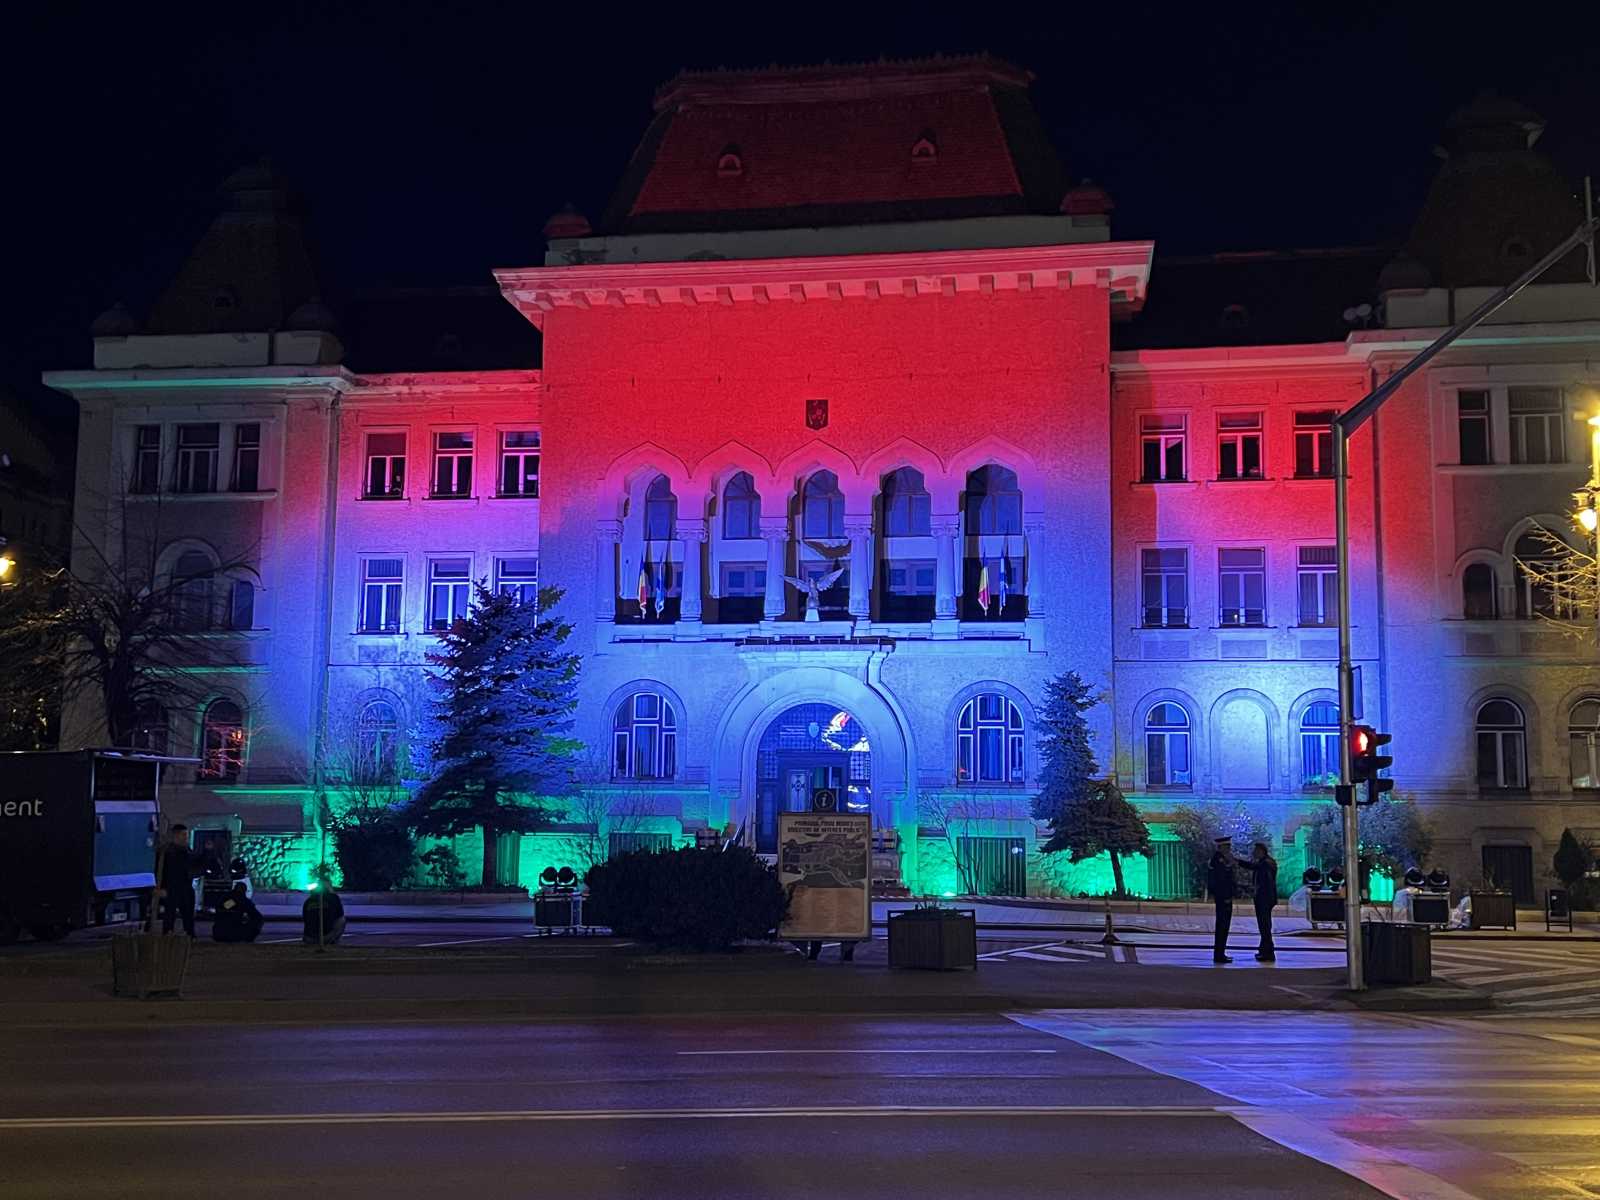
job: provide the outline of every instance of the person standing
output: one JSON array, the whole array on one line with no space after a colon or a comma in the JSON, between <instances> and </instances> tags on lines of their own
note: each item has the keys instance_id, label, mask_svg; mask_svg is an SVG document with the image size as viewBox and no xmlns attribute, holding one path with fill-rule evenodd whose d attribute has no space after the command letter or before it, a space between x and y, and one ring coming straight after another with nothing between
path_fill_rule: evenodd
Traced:
<instances>
[{"instance_id":1,"label":"person standing","mask_svg":"<svg viewBox=\"0 0 1600 1200\"><path fill-rule=\"evenodd\" d=\"M188 827L181 823L175 823L170 830L170 841L162 850L158 868L158 897L161 905L163 933L171 934L177 919L181 914L184 931L192 940L195 936L195 901L193 883L195 860L190 848Z\"/></svg>"},{"instance_id":2,"label":"person standing","mask_svg":"<svg viewBox=\"0 0 1600 1200\"><path fill-rule=\"evenodd\" d=\"M1215 847L1207 868L1207 886L1213 900L1215 914L1213 963L1224 964L1232 961L1226 952L1233 911L1233 902L1237 892L1236 863L1232 853L1230 836L1215 838Z\"/></svg>"},{"instance_id":3,"label":"person standing","mask_svg":"<svg viewBox=\"0 0 1600 1200\"><path fill-rule=\"evenodd\" d=\"M1260 941L1255 957L1259 962L1275 962L1275 948L1273 940L1272 915L1277 897L1277 878L1278 864L1271 856L1266 842L1254 842L1251 859L1242 865L1253 876L1253 900Z\"/></svg>"}]
</instances>

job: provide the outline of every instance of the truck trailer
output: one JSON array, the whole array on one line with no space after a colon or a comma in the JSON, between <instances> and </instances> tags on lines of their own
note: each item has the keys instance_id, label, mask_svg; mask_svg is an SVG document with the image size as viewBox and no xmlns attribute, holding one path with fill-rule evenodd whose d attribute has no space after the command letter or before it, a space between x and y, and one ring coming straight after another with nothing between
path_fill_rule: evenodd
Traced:
<instances>
[{"instance_id":1,"label":"truck trailer","mask_svg":"<svg viewBox=\"0 0 1600 1200\"><path fill-rule=\"evenodd\" d=\"M24 928L37 940L56 940L83 926L139 921L150 911L155 885L155 856L161 829L159 795L163 767L195 760L112 750L0 753L0 943L14 941Z\"/></svg>"}]
</instances>

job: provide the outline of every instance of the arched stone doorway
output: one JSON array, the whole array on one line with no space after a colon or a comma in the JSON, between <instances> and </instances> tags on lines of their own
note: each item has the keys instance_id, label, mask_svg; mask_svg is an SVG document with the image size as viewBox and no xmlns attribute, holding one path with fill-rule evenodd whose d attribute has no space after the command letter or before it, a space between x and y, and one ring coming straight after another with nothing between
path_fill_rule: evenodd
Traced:
<instances>
[{"instance_id":1,"label":"arched stone doorway","mask_svg":"<svg viewBox=\"0 0 1600 1200\"><path fill-rule=\"evenodd\" d=\"M865 727L850 712L833 703L809 702L792 706L774 717L764 730L757 745L753 828L758 853L776 853L779 812L810 811L817 793L826 789L836 797L837 812L873 813L871 742ZM874 824L883 824L881 813Z\"/></svg>"}]
</instances>

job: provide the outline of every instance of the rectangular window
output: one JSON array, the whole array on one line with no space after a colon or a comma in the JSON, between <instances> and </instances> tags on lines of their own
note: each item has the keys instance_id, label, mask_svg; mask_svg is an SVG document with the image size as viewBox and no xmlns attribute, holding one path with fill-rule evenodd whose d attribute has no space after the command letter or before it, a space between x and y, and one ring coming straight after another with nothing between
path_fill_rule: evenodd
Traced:
<instances>
[{"instance_id":1,"label":"rectangular window","mask_svg":"<svg viewBox=\"0 0 1600 1200\"><path fill-rule=\"evenodd\" d=\"M215 423L177 426L177 456L173 490L180 493L210 493L216 491L218 461L220 450L220 426Z\"/></svg>"},{"instance_id":2,"label":"rectangular window","mask_svg":"<svg viewBox=\"0 0 1600 1200\"><path fill-rule=\"evenodd\" d=\"M890 496L884 516L887 536L909 536L928 535L931 525L931 496L925 492L900 493Z\"/></svg>"},{"instance_id":3,"label":"rectangular window","mask_svg":"<svg viewBox=\"0 0 1600 1200\"><path fill-rule=\"evenodd\" d=\"M470 589L470 560L466 558L435 559L429 562L429 587L428 628L434 632L448 630L458 621L467 618Z\"/></svg>"},{"instance_id":4,"label":"rectangular window","mask_svg":"<svg viewBox=\"0 0 1600 1200\"><path fill-rule=\"evenodd\" d=\"M469 431L438 432L434 436L434 467L432 496L438 498L462 498L471 496L473 456L473 434Z\"/></svg>"},{"instance_id":5,"label":"rectangular window","mask_svg":"<svg viewBox=\"0 0 1600 1200\"><path fill-rule=\"evenodd\" d=\"M1258 548L1219 549L1218 555L1220 620L1221 626L1260 626L1265 624L1265 551Z\"/></svg>"},{"instance_id":6,"label":"rectangular window","mask_svg":"<svg viewBox=\"0 0 1600 1200\"><path fill-rule=\"evenodd\" d=\"M1561 389L1551 387L1511 387L1508 394L1510 438L1510 458L1513 463L1542 464L1564 463L1566 459L1564 440L1564 408Z\"/></svg>"},{"instance_id":7,"label":"rectangular window","mask_svg":"<svg viewBox=\"0 0 1600 1200\"><path fill-rule=\"evenodd\" d=\"M1297 413L1294 417L1295 473L1297 478L1331 478L1334 470L1332 425L1336 414L1332 409Z\"/></svg>"},{"instance_id":8,"label":"rectangular window","mask_svg":"<svg viewBox=\"0 0 1600 1200\"><path fill-rule=\"evenodd\" d=\"M1147 627L1184 627L1188 625L1187 582L1188 550L1180 548L1149 548L1141 551L1143 625Z\"/></svg>"},{"instance_id":9,"label":"rectangular window","mask_svg":"<svg viewBox=\"0 0 1600 1200\"><path fill-rule=\"evenodd\" d=\"M1310 546L1299 548L1297 580L1298 590L1298 621L1301 626L1323 626L1336 624L1338 620L1338 583L1335 546Z\"/></svg>"},{"instance_id":10,"label":"rectangular window","mask_svg":"<svg viewBox=\"0 0 1600 1200\"><path fill-rule=\"evenodd\" d=\"M887 563L887 585L889 594L903 596L931 596L935 594L935 563L930 560L893 560Z\"/></svg>"},{"instance_id":11,"label":"rectangular window","mask_svg":"<svg viewBox=\"0 0 1600 1200\"><path fill-rule=\"evenodd\" d=\"M401 626L401 605L403 589L403 560L399 558L373 558L362 561L362 586L359 631L369 633L397 633Z\"/></svg>"},{"instance_id":12,"label":"rectangular window","mask_svg":"<svg viewBox=\"0 0 1600 1200\"><path fill-rule=\"evenodd\" d=\"M1459 462L1465 465L1487 465L1493 462L1490 416L1490 393L1486 390L1464 390L1457 393L1459 440Z\"/></svg>"},{"instance_id":13,"label":"rectangular window","mask_svg":"<svg viewBox=\"0 0 1600 1200\"><path fill-rule=\"evenodd\" d=\"M742 598L763 597L765 593L766 577L766 566L759 563L736 563L726 562L721 564L720 573L721 584L720 595L724 598Z\"/></svg>"},{"instance_id":14,"label":"rectangular window","mask_svg":"<svg viewBox=\"0 0 1600 1200\"><path fill-rule=\"evenodd\" d=\"M501 436L500 495L504 497L527 497L536 498L539 494L540 432L536 431L502 431Z\"/></svg>"},{"instance_id":15,"label":"rectangular window","mask_svg":"<svg viewBox=\"0 0 1600 1200\"><path fill-rule=\"evenodd\" d=\"M235 426L234 453L231 490L238 492L253 492L259 489L260 436L260 423L243 423Z\"/></svg>"},{"instance_id":16,"label":"rectangular window","mask_svg":"<svg viewBox=\"0 0 1600 1200\"><path fill-rule=\"evenodd\" d=\"M406 462L406 434L398 432L386 433L371 433L367 435L366 454L367 464L365 482L365 497L369 499L397 499L403 497Z\"/></svg>"},{"instance_id":17,"label":"rectangular window","mask_svg":"<svg viewBox=\"0 0 1600 1200\"><path fill-rule=\"evenodd\" d=\"M1162 482L1185 480L1186 436L1186 418L1184 414L1155 413L1142 415L1140 419L1142 466L1142 482Z\"/></svg>"},{"instance_id":18,"label":"rectangular window","mask_svg":"<svg viewBox=\"0 0 1600 1200\"><path fill-rule=\"evenodd\" d=\"M1259 479L1263 477L1262 457L1263 421L1261 412L1246 413L1219 413L1218 464L1218 479Z\"/></svg>"},{"instance_id":19,"label":"rectangular window","mask_svg":"<svg viewBox=\"0 0 1600 1200\"><path fill-rule=\"evenodd\" d=\"M538 558L502 558L496 560L495 573L495 585L498 593L511 595L521 603L536 603L538 598Z\"/></svg>"},{"instance_id":20,"label":"rectangular window","mask_svg":"<svg viewBox=\"0 0 1600 1200\"><path fill-rule=\"evenodd\" d=\"M130 482L130 490L137 494L154 494L158 492L161 466L161 427L157 425L143 425L137 427L135 435L134 468Z\"/></svg>"}]
</instances>

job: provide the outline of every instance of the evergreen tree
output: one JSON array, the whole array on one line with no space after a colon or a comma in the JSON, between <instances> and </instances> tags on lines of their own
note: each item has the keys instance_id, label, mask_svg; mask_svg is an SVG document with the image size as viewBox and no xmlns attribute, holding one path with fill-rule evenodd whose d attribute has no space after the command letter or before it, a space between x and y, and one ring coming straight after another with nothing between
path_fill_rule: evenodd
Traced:
<instances>
[{"instance_id":1,"label":"evergreen tree","mask_svg":"<svg viewBox=\"0 0 1600 1200\"><path fill-rule=\"evenodd\" d=\"M562 594L557 588L542 588L537 603L522 603L510 594L498 594L478 583L472 613L440 635L440 648L427 658L438 669L430 678L435 690L428 742L428 776L410 805L409 822L419 834L449 836L480 828L483 834L483 885L496 884L496 838L501 832L530 832L548 825L552 815L539 801L565 794L570 788L579 744L571 737L580 657L563 649L572 627L551 615Z\"/></svg>"},{"instance_id":2,"label":"evergreen tree","mask_svg":"<svg viewBox=\"0 0 1600 1200\"><path fill-rule=\"evenodd\" d=\"M1113 869L1115 893L1126 895L1121 859L1124 854L1150 854L1150 832L1136 808L1127 800L1114 778L1098 778L1099 768L1090 745L1090 733L1085 714L1098 701L1077 673L1069 670L1047 684L1045 703L1037 723L1041 760L1041 788L1032 805L1035 817L1049 822L1051 836L1042 849L1044 853L1067 852L1073 864L1107 853Z\"/></svg>"},{"instance_id":3,"label":"evergreen tree","mask_svg":"<svg viewBox=\"0 0 1600 1200\"><path fill-rule=\"evenodd\" d=\"M1569 890L1583 880L1593 863L1593 854L1568 828L1564 830L1553 859L1553 868L1556 875Z\"/></svg>"}]
</instances>

